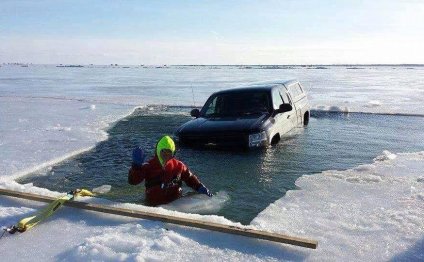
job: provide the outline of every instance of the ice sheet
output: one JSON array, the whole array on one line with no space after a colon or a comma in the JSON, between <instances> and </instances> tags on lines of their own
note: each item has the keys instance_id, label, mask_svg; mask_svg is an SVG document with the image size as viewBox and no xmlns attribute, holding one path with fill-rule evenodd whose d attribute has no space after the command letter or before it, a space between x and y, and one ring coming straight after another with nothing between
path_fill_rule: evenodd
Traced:
<instances>
[{"instance_id":1,"label":"ice sheet","mask_svg":"<svg viewBox=\"0 0 424 262\"><path fill-rule=\"evenodd\" d=\"M98 105L95 110L90 110L90 103L71 100L63 100L47 98L34 99L20 98L9 99L11 98L0 97L0 130L1 134L0 139L0 179L18 177L38 168L42 168L63 160L72 155L81 153L91 148L98 142L107 138L107 133L103 130L114 121L132 112L133 106L121 105Z\"/></svg>"},{"instance_id":2,"label":"ice sheet","mask_svg":"<svg viewBox=\"0 0 424 262\"><path fill-rule=\"evenodd\" d=\"M311 256L317 260L326 261L335 259L344 261L348 260L369 261L399 259L418 261L423 259L424 251L422 246L424 233L424 152L413 153L395 154L386 151L380 156L376 157L373 164L363 165L353 169L344 171L328 171L312 176L304 176L295 181L300 190L288 192L285 197L272 204L255 218L251 224L259 228L289 234L313 237L319 241L319 248Z\"/></svg>"},{"instance_id":3,"label":"ice sheet","mask_svg":"<svg viewBox=\"0 0 424 262\"><path fill-rule=\"evenodd\" d=\"M235 261L246 261L307 260L311 261L344 260L355 261L400 260L419 261L423 259L424 195L424 152L401 154L397 154L395 158L385 158L387 151L383 157L377 157L374 163L343 171L328 171L312 176L305 176L296 181L301 190L291 191L284 197L268 207L252 223L253 228L312 238L319 241L318 250L309 250L261 241L156 222L99 214L65 207L56 213L54 217L30 231L20 235L7 235L1 240L2 256L15 260L43 259L48 261L81 259L113 261L120 260L142 260L172 258L177 260L214 258ZM11 223L20 218L30 215L44 204L21 200L1 198L0 223ZM185 214L160 208L145 207L132 204L118 204L117 206L180 216L231 225L236 225L220 217ZM41 193L41 189L35 187L19 185L14 182L7 182L0 186L24 191ZM83 198L83 201L105 204L114 204L106 200ZM25 246L24 251L16 253L15 246ZM46 193L52 195L61 195L57 193Z\"/></svg>"},{"instance_id":4,"label":"ice sheet","mask_svg":"<svg viewBox=\"0 0 424 262\"><path fill-rule=\"evenodd\" d=\"M207 260L211 259L239 261L276 260L362 260L424 260L424 223L423 219L424 207L424 161L423 153L395 154L385 152L371 164L344 171L328 171L318 175L303 177L296 181L301 190L292 191L266 209L252 223L253 227L314 238L319 241L319 249L313 251L238 237L141 220L129 219L108 215L101 215L64 207L52 218L26 233L4 237L0 242L1 258L13 261L43 260L48 261L85 259L94 260L156 260L169 258L175 260ZM2 65L0 72L0 187L52 196L62 194L27 185L19 185L11 180L38 168L43 168L81 152L106 138L104 129L116 120L132 111L135 106L152 103L200 106L212 92L255 81L299 78L309 92L309 98L314 109L349 112L353 111L379 113L424 115L423 67L413 68L370 67L355 70L339 67L322 70L318 68L264 69L244 70L226 67L202 67L191 70L176 68L165 69L137 68L118 70L112 68L76 69L60 69L50 66L32 66L25 68ZM9 225L39 209L44 204L0 197L0 225ZM232 223L222 217L183 214L157 207L156 211L226 224ZM122 207L142 209L147 207L121 203ZM17 246L26 248L17 253Z\"/></svg>"}]
</instances>

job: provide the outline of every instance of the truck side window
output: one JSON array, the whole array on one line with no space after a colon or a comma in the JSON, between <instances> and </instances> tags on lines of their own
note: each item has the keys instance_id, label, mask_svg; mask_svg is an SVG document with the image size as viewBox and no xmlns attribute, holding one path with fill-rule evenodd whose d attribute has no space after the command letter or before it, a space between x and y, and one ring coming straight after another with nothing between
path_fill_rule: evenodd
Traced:
<instances>
[{"instance_id":1,"label":"truck side window","mask_svg":"<svg viewBox=\"0 0 424 262\"><path fill-rule=\"evenodd\" d=\"M293 85L290 85L288 88L289 92L291 93L292 97L295 97L296 95L295 90Z\"/></svg>"},{"instance_id":2,"label":"truck side window","mask_svg":"<svg viewBox=\"0 0 424 262\"><path fill-rule=\"evenodd\" d=\"M280 94L282 98L284 103L288 103L291 104L290 98L289 100L287 93L283 90L280 90Z\"/></svg>"},{"instance_id":3,"label":"truck side window","mask_svg":"<svg viewBox=\"0 0 424 262\"><path fill-rule=\"evenodd\" d=\"M288 98L289 104L293 106L292 102L289 95L286 93L286 94Z\"/></svg>"},{"instance_id":4,"label":"truck side window","mask_svg":"<svg viewBox=\"0 0 424 262\"><path fill-rule=\"evenodd\" d=\"M300 85L298 82L297 87L299 91L299 94L302 94L303 93L303 89L301 85Z\"/></svg>"},{"instance_id":5,"label":"truck side window","mask_svg":"<svg viewBox=\"0 0 424 262\"><path fill-rule=\"evenodd\" d=\"M292 97L296 97L300 95L301 94L301 90L299 86L297 85L299 84L295 84L290 86L290 91L292 95Z\"/></svg>"},{"instance_id":6,"label":"truck side window","mask_svg":"<svg viewBox=\"0 0 424 262\"><path fill-rule=\"evenodd\" d=\"M272 95L273 107L274 109L278 109L279 108L282 103L283 105L283 99L281 98L279 90L275 88L275 89L272 90Z\"/></svg>"},{"instance_id":7,"label":"truck side window","mask_svg":"<svg viewBox=\"0 0 424 262\"><path fill-rule=\"evenodd\" d=\"M217 113L216 110L217 97L215 97L211 102L209 105L205 114L207 115L211 115L215 113Z\"/></svg>"}]
</instances>

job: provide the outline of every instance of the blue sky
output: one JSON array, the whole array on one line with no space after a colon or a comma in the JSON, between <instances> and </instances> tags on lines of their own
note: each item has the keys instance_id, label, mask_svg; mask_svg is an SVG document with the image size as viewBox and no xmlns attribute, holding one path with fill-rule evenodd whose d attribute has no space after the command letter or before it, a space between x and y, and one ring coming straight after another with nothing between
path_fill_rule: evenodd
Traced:
<instances>
[{"instance_id":1,"label":"blue sky","mask_svg":"<svg viewBox=\"0 0 424 262\"><path fill-rule=\"evenodd\" d=\"M397 0L375 1L328 1L296 0L280 1L273 0L251 1L106 1L10 1L0 0L0 62L66 63L125 64L286 64L367 63L424 63L424 1L401 1Z\"/></svg>"}]
</instances>

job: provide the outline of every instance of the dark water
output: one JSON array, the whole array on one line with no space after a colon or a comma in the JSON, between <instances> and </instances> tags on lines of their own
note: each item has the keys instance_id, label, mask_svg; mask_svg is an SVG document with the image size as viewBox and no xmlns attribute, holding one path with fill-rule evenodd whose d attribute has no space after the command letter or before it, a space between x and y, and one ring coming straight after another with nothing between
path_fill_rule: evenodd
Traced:
<instances>
[{"instance_id":1,"label":"dark water","mask_svg":"<svg viewBox=\"0 0 424 262\"><path fill-rule=\"evenodd\" d=\"M331 169L346 169L370 162L385 149L394 153L419 151L424 150L424 118L389 115L354 114L345 115L314 112L308 128L299 128L280 142L277 146L261 150L233 152L179 148L176 156L188 165L193 172L214 192L225 191L229 194L230 200L217 214L232 220L248 224L254 217L271 203L280 198L289 190L296 189L294 182L299 176L312 174ZM140 145L153 155L155 143L163 134L171 134L181 124L190 119L187 113L190 108L168 107L157 107L140 110L116 123L108 132L110 136L108 140L100 143L90 151L66 160L48 170L41 170L18 181L25 184L31 182L35 185L58 191L65 191L77 188L92 188L106 184L112 185L112 191L102 196L115 201L128 202L143 202L144 186L131 186L127 184L127 174L131 159L131 150L136 145Z\"/></svg>"}]
</instances>

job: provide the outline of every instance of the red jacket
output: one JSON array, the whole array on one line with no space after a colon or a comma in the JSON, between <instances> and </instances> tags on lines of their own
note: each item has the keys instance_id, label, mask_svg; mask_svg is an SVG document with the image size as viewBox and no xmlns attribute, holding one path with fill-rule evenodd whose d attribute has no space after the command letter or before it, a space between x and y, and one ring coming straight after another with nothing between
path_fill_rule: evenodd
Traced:
<instances>
[{"instance_id":1,"label":"red jacket","mask_svg":"<svg viewBox=\"0 0 424 262\"><path fill-rule=\"evenodd\" d=\"M168 203L182 196L182 192L181 185L183 181L190 187L197 191L201 184L197 177L189 171L186 165L174 158L168 161L162 169L162 167L156 155L155 157L150 160L141 166L133 165L129 171L128 178L129 184L136 185L145 180L146 191L145 192L147 204L155 206Z\"/></svg>"}]
</instances>

